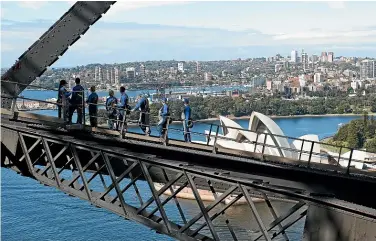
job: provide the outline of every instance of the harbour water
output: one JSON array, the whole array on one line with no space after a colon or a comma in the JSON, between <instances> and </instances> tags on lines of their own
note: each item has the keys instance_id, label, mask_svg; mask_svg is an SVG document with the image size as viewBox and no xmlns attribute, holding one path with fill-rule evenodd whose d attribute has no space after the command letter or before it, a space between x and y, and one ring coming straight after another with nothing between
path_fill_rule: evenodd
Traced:
<instances>
[{"instance_id":1,"label":"harbour water","mask_svg":"<svg viewBox=\"0 0 376 241\"><path fill-rule=\"evenodd\" d=\"M173 240L166 236L158 234L144 226L124 219L103 209L99 209L82 200L67 195L53 188L41 185L35 180L17 175L12 171L2 168L1 173L1 208L2 240L14 241L22 240L26 241L43 240L65 241L76 240L124 240L128 241L139 240ZM322 138L333 135L336 131L339 123L347 123L353 119L362 117L352 116L341 116L337 117L319 117L283 118L275 120L287 136L297 137L307 134L318 134ZM231 224L242 237L238 240L247 240L244 236L260 234L256 222L247 218L252 216L250 209L245 206L235 206L227 211ZM304 218L288 230L290 240L300 241L304 224ZM200 212L194 200L181 200L181 205L191 218ZM257 207L264 222L269 224L271 220L271 214L264 203L256 203ZM192 131L202 133L211 127L209 123L196 123ZM150 197L150 190L145 182L140 182L140 191L144 197ZM179 220L178 210L171 205L166 207L172 219ZM291 204L278 202L274 202L276 209L281 213ZM181 133L169 132L169 138L182 139ZM238 120L239 125L248 128L248 120ZM130 195L128 202L137 202L136 196ZM227 229L225 225L216 227L218 232ZM135 127L129 131L140 132L139 128ZM180 125L176 124L172 127L183 129ZM40 99L50 98L55 96L44 96ZM42 112L53 115L57 113Z\"/></svg>"}]
</instances>

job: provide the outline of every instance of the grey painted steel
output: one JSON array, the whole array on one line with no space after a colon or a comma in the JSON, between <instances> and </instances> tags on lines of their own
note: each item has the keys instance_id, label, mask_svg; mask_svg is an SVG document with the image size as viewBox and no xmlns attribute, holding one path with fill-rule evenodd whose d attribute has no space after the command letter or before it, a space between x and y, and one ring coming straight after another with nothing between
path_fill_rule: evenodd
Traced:
<instances>
[{"instance_id":1,"label":"grey painted steel","mask_svg":"<svg viewBox=\"0 0 376 241\"><path fill-rule=\"evenodd\" d=\"M29 168L30 173L35 176L35 170L34 170L32 162L30 158L29 153L31 151L35 148L36 144L39 144L41 140L41 138L38 138L36 142L34 144L30 149L27 149L25 142L21 134L19 133L17 133L19 138L21 147L24 154L23 156L24 156L27 164Z\"/></svg>"},{"instance_id":2,"label":"grey painted steel","mask_svg":"<svg viewBox=\"0 0 376 241\"><path fill-rule=\"evenodd\" d=\"M180 178L184 175L181 173L180 173L176 175L176 177L167 182L154 196L159 196L164 193L167 189L171 188L172 185ZM137 211L137 213L140 213L148 206L154 201L154 198L150 198L150 199L145 202L146 203L141 204L141 206ZM169 189L171 190L173 189Z\"/></svg>"},{"instance_id":3,"label":"grey painted steel","mask_svg":"<svg viewBox=\"0 0 376 241\"><path fill-rule=\"evenodd\" d=\"M263 193L263 196L266 203L274 219L277 219L278 217L278 216L269 199L265 193ZM278 225L278 226L280 230L281 232L282 230L282 234L285 240L285 241L289 241L289 239L287 235L283 230L283 228L280 222ZM268 229L269 232L272 229Z\"/></svg>"},{"instance_id":4,"label":"grey painted steel","mask_svg":"<svg viewBox=\"0 0 376 241\"><path fill-rule=\"evenodd\" d=\"M185 176L186 176L190 185L196 200L196 201L198 204L202 214L203 215L206 222L213 237L215 241L219 240L219 237L210 218L209 217L209 211L205 210L205 206L202 200L195 184L191 176L185 172Z\"/></svg>"},{"instance_id":5,"label":"grey painted steel","mask_svg":"<svg viewBox=\"0 0 376 241\"><path fill-rule=\"evenodd\" d=\"M138 153L133 153L128 150L122 154L124 157L131 158L137 157L154 164L163 165L167 168L174 170L184 165L186 169L191 171L201 178L205 179L209 176L221 180L220 185L215 184L218 188L217 190L222 192L232 185L233 181L245 182L247 184L257 189L267 191L272 193L272 196L284 199L304 200L315 203L323 204L335 208L352 212L371 217L376 217L375 210L352 204L348 202L344 202L334 198L325 198L315 195L310 195L310 192L304 192L300 189L295 189L287 186L294 185L299 185L299 183L295 183L287 184L281 179L276 180L284 185L271 185L275 180L257 176L249 175L235 176L233 172L219 176L218 170L213 170L206 167L201 167L197 165L189 165L185 162L166 160L152 156ZM77 148L89 150L105 150L110 153L118 156L121 151L118 146L116 149L110 149L106 146L99 144L107 139L97 139L98 142L87 141L83 142L68 136L61 137L60 135L61 140L70 143L77 145ZM51 140L55 139L54 135L49 134L45 131L41 131L35 132L35 130L26 128L21 131L32 134L26 134L24 135L36 136L42 136L50 138ZM21 130L10 126L1 124L6 128L16 131ZM157 178L156 182L165 182L164 178ZM126 187L122 192L123 192L133 184ZM199 188L205 188L201 183ZM143 145L143 143L135 141L138 144ZM170 150L174 148L166 148L166 150ZM265 165L266 169L271 165ZM184 182L179 182L180 186ZM117 197L113 199L116 201ZM249 158L248 161L252 161ZM230 158L229 161L233 159Z\"/></svg>"},{"instance_id":6,"label":"grey painted steel","mask_svg":"<svg viewBox=\"0 0 376 241\"><path fill-rule=\"evenodd\" d=\"M306 217L303 241L331 241L335 240L342 241L376 241L376 220L366 218L351 214L347 212L336 212L324 206L310 205Z\"/></svg>"},{"instance_id":7,"label":"grey painted steel","mask_svg":"<svg viewBox=\"0 0 376 241\"><path fill-rule=\"evenodd\" d=\"M239 187L243 194L247 202L250 207L253 214L254 215L264 237L267 241L271 241L267 229L266 229L260 216L252 199L247 189L245 188L240 184L239 183Z\"/></svg>"},{"instance_id":8,"label":"grey painted steel","mask_svg":"<svg viewBox=\"0 0 376 241\"><path fill-rule=\"evenodd\" d=\"M234 241L237 241L237 238L230 223L228 219L225 219L225 222L229 230ZM214 198L217 199L218 197L218 196L212 184L209 179L208 184L210 189L212 193ZM222 213L220 214L223 215L226 213L224 212Z\"/></svg>"},{"instance_id":9,"label":"grey painted steel","mask_svg":"<svg viewBox=\"0 0 376 241\"><path fill-rule=\"evenodd\" d=\"M56 169L55 163L49 147L47 142L42 136L42 143L44 147L44 149L46 153L48 161L52 168L53 173L57 183L57 186L60 187L61 183L61 181L59 177L58 172Z\"/></svg>"},{"instance_id":10,"label":"grey painted steel","mask_svg":"<svg viewBox=\"0 0 376 241\"><path fill-rule=\"evenodd\" d=\"M101 151L101 155L104 161L109 172L109 175L111 179L117 193L118 194L121 205L124 211L124 215L127 215L127 213L125 205L125 201L123 196L120 190L120 188L116 180L115 174L112 167L109 159L108 156Z\"/></svg>"},{"instance_id":11,"label":"grey painted steel","mask_svg":"<svg viewBox=\"0 0 376 241\"><path fill-rule=\"evenodd\" d=\"M209 212L219 205L226 197L237 192L239 181L229 179L231 186L228 190L219 196L214 190L216 198L208 206L204 207L197 187L202 175L196 173L190 169L191 167L165 165L139 156L128 157L125 153L114 152L104 149L103 150L90 146L77 145L63 140L57 140L27 133L23 133L19 130L15 130L22 140L23 163L30 159L29 164L35 165L29 169L37 171L31 176L44 184L56 187L68 194L88 201L96 206L105 208L125 218L139 222L159 232L181 240L212 240L202 228L209 225L215 240L219 240L219 237L214 230L216 226L211 222L222 215L227 219L225 211L236 203L243 195L242 193L210 216ZM183 227L171 221L166 213L160 212L161 216L155 215L157 210L168 211L163 207L173 199L177 201L176 196L189 183L199 204L201 213L192 218L187 217L187 224ZM149 201L140 203L139 207L128 204L123 198L123 192L119 187L124 178L130 178L132 172L134 179L127 186L137 185L137 182L141 177L149 183L152 191ZM100 173L110 175L111 183L106 187L102 187L103 191L98 192L91 189L93 177ZM163 179L166 184L159 191L153 190L154 176L150 176L149 168L162 168L165 174ZM161 201L160 196L173 185L177 184L179 180L184 178L184 184L169 197ZM66 171L77 172L77 176L73 175L71 180L63 180L58 186L59 174L64 167ZM39 166L49 164L54 172L53 176L46 176L39 174L41 170ZM114 170L117 162L122 162L128 169L116 175ZM38 163L33 164L30 158L39 156L39 153L45 153L48 160L40 159ZM207 175L206 179L213 183L221 182L220 177ZM91 168L94 164L105 165L107 170L103 172ZM119 200L115 200L106 189L112 189L115 188ZM154 201L158 206L150 213L146 208L150 206ZM227 226L231 235L237 240L235 232L228 224ZM90 170L93 175L87 179L84 172ZM84 185L73 185L80 177ZM194 224L201 224L195 231L189 228ZM67 151L72 152L72 158L65 159ZM71 171L66 166L70 163L76 164ZM252 188L243 180L240 184L247 188ZM285 220L285 215L290 216L289 212L276 218ZM206 221L203 225L198 222L202 216ZM43 145L35 145L36 140L39 144L42 140ZM296 222L295 218L290 223ZM142 170L136 170L138 166ZM180 211L184 213L183 207Z\"/></svg>"},{"instance_id":12,"label":"grey painted steel","mask_svg":"<svg viewBox=\"0 0 376 241\"><path fill-rule=\"evenodd\" d=\"M1 79L19 83L21 83L17 89L15 84L9 83L2 83L1 93L16 96L22 92L27 86L23 84L31 84L35 79L43 74L47 68L52 65L55 61L67 51L69 47L75 43L94 23L102 17L102 14L106 13L110 7L116 1L78 1L58 20L33 44L22 54L16 62L7 72L2 75ZM2 108L11 109L11 101L2 97L1 104Z\"/></svg>"},{"instance_id":13,"label":"grey painted steel","mask_svg":"<svg viewBox=\"0 0 376 241\"><path fill-rule=\"evenodd\" d=\"M174 201L178 209L180 216L181 217L184 224L187 224L186 218L183 211L182 210L182 209L179 202L178 203L178 198L177 200L176 196L173 196ZM163 174L164 177L167 183L169 182L169 179L167 175L165 170L162 170ZM171 188L172 184L169 188L169 189L171 193L172 195L173 193L174 192L172 186ZM184 175L183 174L179 174L180 177ZM178 180L177 178L176 180Z\"/></svg>"},{"instance_id":14,"label":"grey painted steel","mask_svg":"<svg viewBox=\"0 0 376 241\"><path fill-rule=\"evenodd\" d=\"M78 157L77 151L75 147L74 146L70 146L73 156L73 158L76 164L76 166L79 172L79 174L82 179L84 188L87 194L89 202L92 198L88 183L84 174L84 172L82 166Z\"/></svg>"},{"instance_id":15,"label":"grey painted steel","mask_svg":"<svg viewBox=\"0 0 376 241\"><path fill-rule=\"evenodd\" d=\"M139 162L142 171L149 186L154 200L157 205L159 211L166 226L168 233L170 233L172 229L168 220L165 210L162 205L158 194L157 193L155 188L151 177L149 173L149 171L144 162Z\"/></svg>"}]
</instances>

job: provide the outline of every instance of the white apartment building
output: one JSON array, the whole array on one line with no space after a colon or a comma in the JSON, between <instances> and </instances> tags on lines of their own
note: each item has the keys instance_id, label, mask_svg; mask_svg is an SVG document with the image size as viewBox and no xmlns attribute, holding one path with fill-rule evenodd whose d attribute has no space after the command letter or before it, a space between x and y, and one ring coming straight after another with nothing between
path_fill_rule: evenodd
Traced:
<instances>
[{"instance_id":1,"label":"white apartment building","mask_svg":"<svg viewBox=\"0 0 376 241\"><path fill-rule=\"evenodd\" d=\"M322 82L322 78L321 73L315 73L314 76L314 83L318 83Z\"/></svg>"},{"instance_id":2,"label":"white apartment building","mask_svg":"<svg viewBox=\"0 0 376 241\"><path fill-rule=\"evenodd\" d=\"M179 64L178 62L178 71L180 72L184 72L184 65L181 61Z\"/></svg>"},{"instance_id":3,"label":"white apartment building","mask_svg":"<svg viewBox=\"0 0 376 241\"><path fill-rule=\"evenodd\" d=\"M294 50L291 52L291 62L297 63L298 61L298 51Z\"/></svg>"},{"instance_id":4,"label":"white apartment building","mask_svg":"<svg viewBox=\"0 0 376 241\"><path fill-rule=\"evenodd\" d=\"M368 59L364 60L360 63L360 78L363 79L369 79L376 78L376 62L375 60L371 60Z\"/></svg>"}]
</instances>

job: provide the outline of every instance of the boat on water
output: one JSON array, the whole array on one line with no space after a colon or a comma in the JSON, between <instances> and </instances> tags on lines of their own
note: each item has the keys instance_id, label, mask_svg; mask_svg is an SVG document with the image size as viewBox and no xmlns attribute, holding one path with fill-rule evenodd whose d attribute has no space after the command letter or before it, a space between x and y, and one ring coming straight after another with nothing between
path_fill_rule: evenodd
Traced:
<instances>
[{"instance_id":1,"label":"boat on water","mask_svg":"<svg viewBox=\"0 0 376 241\"><path fill-rule=\"evenodd\" d=\"M185 187L176 195L176 197L184 199L192 200L196 199L191 188ZM202 201L213 201L216 199L211 191L207 190L198 189L199 194ZM226 204L230 203L233 199L235 199L237 195L229 195L229 196L225 198L222 202L222 203ZM240 205L245 204L247 203L244 197L242 197L233 205ZM154 186L158 192L165 185L161 183L154 183ZM253 198L251 199L255 202L263 202L264 200L265 199L257 198ZM171 196L172 194L170 189L168 189L162 194L166 195ZM173 193L174 192L181 187L173 184L172 188ZM224 193L217 192L216 194L218 197Z\"/></svg>"}]
</instances>

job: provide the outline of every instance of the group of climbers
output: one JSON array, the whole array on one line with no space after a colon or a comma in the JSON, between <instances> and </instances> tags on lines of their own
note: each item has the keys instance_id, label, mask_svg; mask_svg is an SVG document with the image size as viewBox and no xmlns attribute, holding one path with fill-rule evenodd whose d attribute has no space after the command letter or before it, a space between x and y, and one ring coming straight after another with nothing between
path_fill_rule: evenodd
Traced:
<instances>
[{"instance_id":1,"label":"group of climbers","mask_svg":"<svg viewBox=\"0 0 376 241\"><path fill-rule=\"evenodd\" d=\"M69 84L65 80L61 80L59 85L58 98L57 102L59 103L58 108L58 116L59 118L63 117L64 123L68 124L72 123L72 117L74 112L77 111L77 123L82 124L83 108L84 108L83 97L84 88L80 84L80 78L76 78L75 81L76 85L75 85L70 93L67 88Z\"/></svg>"},{"instance_id":2,"label":"group of climbers","mask_svg":"<svg viewBox=\"0 0 376 241\"><path fill-rule=\"evenodd\" d=\"M125 91L123 85L120 89L120 101L114 96L115 94L113 90L109 90L109 95L106 100L105 106L107 113L109 129L119 131L119 129L126 131L127 129L127 122L126 117L130 112L139 111L139 117L138 122L139 126L145 135L149 136L151 134L150 121L150 114L149 101L147 97L140 94L137 96L135 108L131 108L128 103L129 102L129 98ZM74 112L77 111L77 123L82 124L82 118L84 105L83 100L83 95L84 89L80 84L80 79L76 77L75 81L77 85L73 87L72 92L68 92L67 83L64 79L60 81L58 100L58 117L63 118L65 123L69 124L72 123L72 117ZM158 114L159 120L157 127L158 134L162 138L166 132L168 122L170 121L170 113L167 98L162 98L162 107L161 107ZM192 128L193 124L191 117L191 110L188 99L184 99L184 108L182 111L181 118L183 122L184 138L185 142L191 142L190 128ZM95 91L95 86L91 86L90 91L91 92L86 101L88 105L90 120L90 125L97 128L98 96Z\"/></svg>"}]
</instances>

